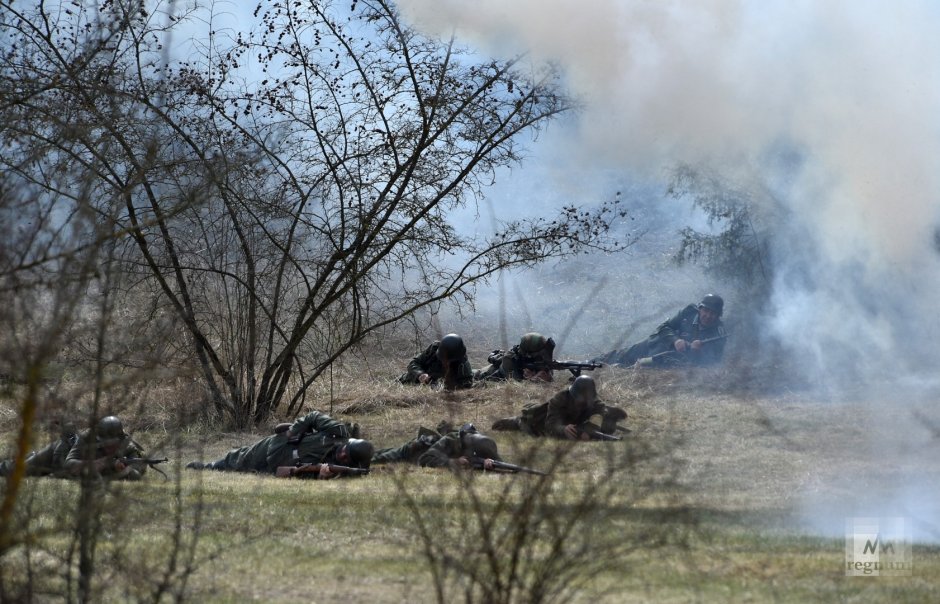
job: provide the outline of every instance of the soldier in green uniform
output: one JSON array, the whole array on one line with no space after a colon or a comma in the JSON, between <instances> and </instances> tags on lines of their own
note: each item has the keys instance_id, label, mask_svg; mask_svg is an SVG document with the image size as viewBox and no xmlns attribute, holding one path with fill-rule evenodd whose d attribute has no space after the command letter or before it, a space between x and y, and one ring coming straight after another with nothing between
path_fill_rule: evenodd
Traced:
<instances>
[{"instance_id":1,"label":"soldier in green uniform","mask_svg":"<svg viewBox=\"0 0 940 604\"><path fill-rule=\"evenodd\" d=\"M67 455L79 437L73 426L67 425L62 428L60 438L39 450L31 452L25 460L25 472L27 476L57 476L65 474L65 463ZM0 476L5 476L12 471L13 460L5 460L0 463Z\"/></svg>"},{"instance_id":2,"label":"soldier in green uniform","mask_svg":"<svg viewBox=\"0 0 940 604\"><path fill-rule=\"evenodd\" d=\"M549 369L534 369L526 365L549 362L553 360L555 344L554 340L536 332L531 332L522 336L519 344L514 346L508 351L495 350L488 359L490 366L477 372L476 379L490 381L500 381L508 379L547 382L553 381L553 372Z\"/></svg>"},{"instance_id":3,"label":"soldier in green uniform","mask_svg":"<svg viewBox=\"0 0 940 604\"><path fill-rule=\"evenodd\" d=\"M463 341L459 335L453 333L445 335L440 341L435 341L409 363L407 371L399 377L399 382L406 384L433 384L441 381L446 389L468 388L473 386L473 372L467 356L467 351Z\"/></svg>"},{"instance_id":4,"label":"soldier in green uniform","mask_svg":"<svg viewBox=\"0 0 940 604\"><path fill-rule=\"evenodd\" d=\"M724 303L720 296L713 294L707 294L698 305L691 304L660 325L655 332L645 340L626 349L614 350L592 361L629 367L636 365L642 366L665 367L681 365L707 365L719 362L722 358L727 334L721 320Z\"/></svg>"},{"instance_id":5,"label":"soldier in green uniform","mask_svg":"<svg viewBox=\"0 0 940 604\"><path fill-rule=\"evenodd\" d=\"M557 393L548 402L526 405L520 416L497 420L491 427L495 430L520 430L533 436L546 436L574 440L590 440L596 437L596 432L612 435L617 428L617 422L627 418L627 413L622 409L602 403L597 396L596 384L591 376L579 376L565 389Z\"/></svg>"},{"instance_id":6,"label":"soldier in green uniform","mask_svg":"<svg viewBox=\"0 0 940 604\"><path fill-rule=\"evenodd\" d=\"M79 434L66 455L63 472L56 471L52 475L68 477L76 477L87 471L106 479L138 480L146 473L147 465L132 466L124 463L121 458L142 458L144 449L124 431L122 421L117 416L106 416L98 422L93 438L90 430Z\"/></svg>"},{"instance_id":7,"label":"soldier in green uniform","mask_svg":"<svg viewBox=\"0 0 940 604\"><path fill-rule=\"evenodd\" d=\"M298 466L306 464L322 464L318 478L331 478L338 475L329 469L328 464L362 468L369 468L374 449L368 440L352 438L348 425L318 411L313 411L297 420L288 429L264 438L251 445L233 449L221 459L208 463L196 461L186 464L188 469L208 469L220 471L252 472L272 474L281 466Z\"/></svg>"},{"instance_id":8,"label":"soldier in green uniform","mask_svg":"<svg viewBox=\"0 0 940 604\"><path fill-rule=\"evenodd\" d=\"M473 424L464 424L459 430L455 430L446 422L441 422L436 431L420 427L418 437L401 446L377 451L372 460L375 464L398 462L414 463L423 467L449 467L453 469L463 469L471 467L474 459L482 460L482 467L487 470L493 470L493 461L500 461L496 444L491 438L479 433Z\"/></svg>"}]
</instances>

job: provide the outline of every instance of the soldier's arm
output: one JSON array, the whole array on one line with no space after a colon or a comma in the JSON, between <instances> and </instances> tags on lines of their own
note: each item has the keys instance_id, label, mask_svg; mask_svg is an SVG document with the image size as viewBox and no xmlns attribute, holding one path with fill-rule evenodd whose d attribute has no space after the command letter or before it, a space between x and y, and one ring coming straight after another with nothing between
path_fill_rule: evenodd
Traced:
<instances>
[{"instance_id":1,"label":"soldier's arm","mask_svg":"<svg viewBox=\"0 0 940 604\"><path fill-rule=\"evenodd\" d=\"M436 347L433 343L419 355L413 358L409 363L407 369L407 375L411 381L418 382L420 375L427 373L427 369L430 365L430 360L436 353Z\"/></svg>"},{"instance_id":2,"label":"soldier's arm","mask_svg":"<svg viewBox=\"0 0 940 604\"><path fill-rule=\"evenodd\" d=\"M471 387L473 384L473 370L468 359L465 357L459 365L457 380L458 387L467 388Z\"/></svg>"},{"instance_id":3,"label":"soldier's arm","mask_svg":"<svg viewBox=\"0 0 940 604\"><path fill-rule=\"evenodd\" d=\"M109 467L114 465L116 460L112 457L106 457L95 459L86 459L86 445L84 440L80 436L70 450L66 458L65 467L67 473L77 476L87 464L93 464L95 471L100 472ZM90 450L93 452L94 448Z\"/></svg>"},{"instance_id":4,"label":"soldier's arm","mask_svg":"<svg viewBox=\"0 0 940 604\"><path fill-rule=\"evenodd\" d=\"M439 440L419 457L418 461L418 465L424 467L449 467L453 459L459 456L459 449L457 437L452 435L447 435Z\"/></svg>"},{"instance_id":5,"label":"soldier's arm","mask_svg":"<svg viewBox=\"0 0 940 604\"><path fill-rule=\"evenodd\" d=\"M294 438L309 431L320 432L328 432L333 436L339 438L349 438L348 430L344 424L319 411L313 411L294 422L287 434L288 438Z\"/></svg>"},{"instance_id":6,"label":"soldier's arm","mask_svg":"<svg viewBox=\"0 0 940 604\"><path fill-rule=\"evenodd\" d=\"M545 423L546 432L552 436L560 438L568 438L565 430L567 423L567 391L564 390L559 392L550 399L546 415Z\"/></svg>"}]
</instances>

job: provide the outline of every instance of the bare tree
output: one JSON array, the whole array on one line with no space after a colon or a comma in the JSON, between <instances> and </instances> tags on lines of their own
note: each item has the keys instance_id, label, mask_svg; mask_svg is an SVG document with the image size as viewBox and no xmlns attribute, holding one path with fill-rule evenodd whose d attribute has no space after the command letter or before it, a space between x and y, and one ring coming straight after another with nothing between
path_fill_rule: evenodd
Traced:
<instances>
[{"instance_id":1,"label":"bare tree","mask_svg":"<svg viewBox=\"0 0 940 604\"><path fill-rule=\"evenodd\" d=\"M35 82L34 90L15 105L18 146L39 147L49 140L48 129L88 124L92 133L56 150L65 159L86 166L96 195L123 202L112 226L133 246L119 255L141 274L134 293L152 292L154 312L178 315L215 410L240 426L262 421L276 411L294 414L300 409L306 389L337 358L371 332L455 295L471 296L473 285L504 268L527 265L591 246L606 246L606 226L617 207L612 201L588 212L571 205L555 216L504 222L498 232L486 238L454 224L462 216L472 220L472 202L499 169L523 158L518 139L572 106L557 90L552 70L522 72L520 61L483 61L450 43L427 38L404 26L391 3L369 0L338 8L328 3L269 1L258 4L256 29L227 39L213 32L201 57L167 65L162 60L169 35L184 15L147 10L148 3L106 2L91 12L84 3L52 15L45 4L25 10L5 0L7 31L16 41L4 60L21 81ZM94 21L121 24L118 32L89 43L80 32ZM58 194L69 188L24 165L23 176Z\"/></svg>"}]
</instances>

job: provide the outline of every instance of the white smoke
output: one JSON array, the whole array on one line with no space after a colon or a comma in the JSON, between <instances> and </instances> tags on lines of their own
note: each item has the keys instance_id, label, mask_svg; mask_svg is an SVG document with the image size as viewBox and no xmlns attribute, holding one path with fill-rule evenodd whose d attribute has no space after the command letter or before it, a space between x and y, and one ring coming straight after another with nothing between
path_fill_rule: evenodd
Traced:
<instances>
[{"instance_id":1,"label":"white smoke","mask_svg":"<svg viewBox=\"0 0 940 604\"><path fill-rule=\"evenodd\" d=\"M940 35L940 6L930 0L893 2L843 0L731 1L597 0L586 2L541 0L399 0L404 17L427 31L472 42L491 54L506 56L523 51L534 61L553 61L564 69L568 85L584 104L564 145L569 158L587 168L616 169L644 179L662 178L663 170L681 163L704 165L733 179L738 173L764 172L767 186L785 207L786 221L778 225L771 315L765 323L817 376L844 385L863 375L878 379L894 373L884 407L935 396L940 330L936 307L940 297L940 255L936 235L940 219ZM938 526L936 505L937 488L920 481L927 469L908 452L900 456L912 465L892 489L877 493L872 506L849 510L840 504L833 517L856 513L917 515ZM879 407L875 426L894 435L910 435L909 425L893 424ZM821 518L821 503L810 500L806 512ZM834 533L842 530L842 518L836 519ZM884 451L870 451L874 460Z\"/></svg>"},{"instance_id":2,"label":"white smoke","mask_svg":"<svg viewBox=\"0 0 940 604\"><path fill-rule=\"evenodd\" d=\"M466 39L499 56L526 51L533 61L552 61L563 67L569 87L584 103L572 141L565 141L571 159L596 168L599 163L649 178L678 163L703 164L729 175L758 167L781 146L799 156L799 168L786 175L785 191L778 188L793 223L784 226L784 241L797 246L775 250L779 267L772 327L787 340L797 340L826 373L834 369L830 357L833 345L858 352L876 366L886 354L903 364L918 365L915 356L937 356L910 344L909 321L928 315L938 296L938 259L933 240L940 213L940 47L940 10L931 1L892 3L844 1L761 2L730 1L682 2L603 0L576 3L556 0L401 0L404 17L430 32ZM940 321L921 326L923 340L940 341Z\"/></svg>"}]
</instances>

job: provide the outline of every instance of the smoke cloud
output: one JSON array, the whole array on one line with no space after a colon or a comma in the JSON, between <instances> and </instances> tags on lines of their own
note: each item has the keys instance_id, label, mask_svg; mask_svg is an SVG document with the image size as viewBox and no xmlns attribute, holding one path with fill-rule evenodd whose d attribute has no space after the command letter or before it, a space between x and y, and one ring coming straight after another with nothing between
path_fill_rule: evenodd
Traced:
<instances>
[{"instance_id":1,"label":"smoke cloud","mask_svg":"<svg viewBox=\"0 0 940 604\"><path fill-rule=\"evenodd\" d=\"M938 342L940 322L917 320L930 315L940 290L933 276L940 268L933 238L940 214L940 48L938 7L929 2L902 2L888 7L879 2L680 2L600 0L584 3L538 0L401 0L403 15L424 30L460 38L500 56L526 51L533 61L551 61L563 67L569 87L585 104L565 145L569 160L591 168L617 168L636 177L656 178L676 163L706 165L731 178L744 171L760 170L788 211L788 222L777 227L783 245L774 250L777 266L771 328L825 374L834 372L833 350L852 350L851 361L882 367L885 354L905 370L936 361L935 347L918 346L917 342ZM780 168L780 154L793 158Z\"/></svg>"},{"instance_id":2,"label":"smoke cloud","mask_svg":"<svg viewBox=\"0 0 940 604\"><path fill-rule=\"evenodd\" d=\"M404 17L427 31L464 40L500 57L525 52L532 62L551 61L563 68L569 88L583 102L583 110L553 138L567 158L566 173L588 170L620 170L626 177L656 182L667 168L683 163L703 166L730 179L757 172L782 208L785 219L774 225L772 300L763 324L818 383L829 384L844 400L856 395L876 408L877 430L914 439L908 446L935 451L936 436L910 430L911 409L933 408L938 387L940 271L937 228L940 223L940 47L940 7L928 0L893 3L866 1L723 1L597 0L577 3L557 0L399 0ZM880 493L873 507L850 512L913 513L938 496L919 479L926 470L913 460L910 470L891 490ZM843 476L847 489L854 490L865 476ZM808 501L807 514L821 518L819 502ZM917 511L937 526L937 508L933 504L928 512ZM873 391L869 386L887 378L892 386ZM877 459L884 449L861 453ZM831 532L843 531L840 517Z\"/></svg>"}]
</instances>

